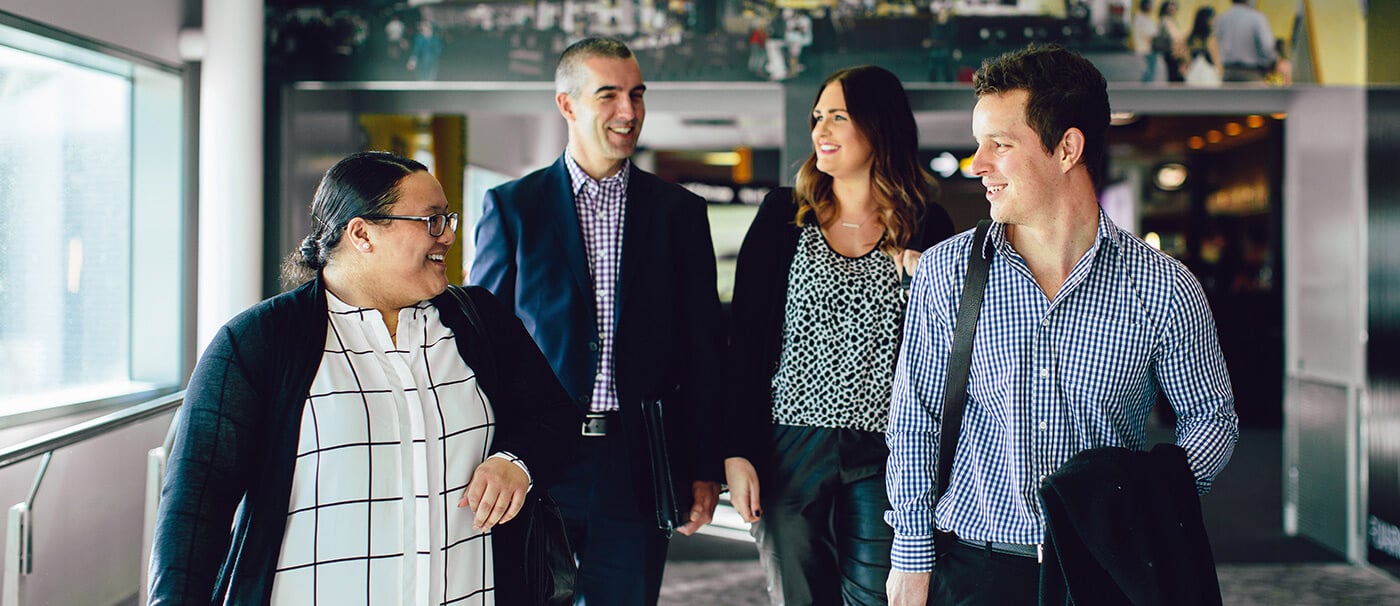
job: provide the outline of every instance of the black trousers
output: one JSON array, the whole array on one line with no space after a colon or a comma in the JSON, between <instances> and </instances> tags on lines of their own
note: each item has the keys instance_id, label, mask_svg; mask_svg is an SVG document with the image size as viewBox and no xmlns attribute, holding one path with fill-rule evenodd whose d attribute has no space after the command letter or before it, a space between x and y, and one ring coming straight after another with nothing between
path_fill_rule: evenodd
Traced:
<instances>
[{"instance_id":1,"label":"black trousers","mask_svg":"<svg viewBox=\"0 0 1400 606\"><path fill-rule=\"evenodd\" d=\"M772 463L765 471L760 486L762 517L752 528L766 573L770 600L775 605L882 605L887 603L884 586L889 572L893 530L883 521L883 513L890 508L885 491L885 458L889 455L882 433L855 430L777 425L774 431Z\"/></svg>"},{"instance_id":2,"label":"black trousers","mask_svg":"<svg viewBox=\"0 0 1400 606\"><path fill-rule=\"evenodd\" d=\"M953 535L940 534L936 541L937 560L931 577L928 604L938 606L1003 606L1034 605L1038 603L1040 566L1035 558L993 552L959 543Z\"/></svg>"},{"instance_id":3,"label":"black trousers","mask_svg":"<svg viewBox=\"0 0 1400 606\"><path fill-rule=\"evenodd\" d=\"M600 437L583 437L575 461L566 469L563 480L549 490L560 506L572 548L579 563L576 604L580 606L645 606L657 603L669 541L657 525L655 512L642 512L624 437L620 434Z\"/></svg>"}]
</instances>

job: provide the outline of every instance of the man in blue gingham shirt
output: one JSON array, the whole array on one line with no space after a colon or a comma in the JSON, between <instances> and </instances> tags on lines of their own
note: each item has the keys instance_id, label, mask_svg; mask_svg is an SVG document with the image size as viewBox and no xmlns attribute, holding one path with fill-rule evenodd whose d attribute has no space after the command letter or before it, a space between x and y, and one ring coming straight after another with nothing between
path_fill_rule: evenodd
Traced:
<instances>
[{"instance_id":1,"label":"man in blue gingham shirt","mask_svg":"<svg viewBox=\"0 0 1400 606\"><path fill-rule=\"evenodd\" d=\"M985 62L974 81L979 99L972 124L978 147L972 166L985 185L994 222L983 251L992 261L973 348L967 403L949 486L937 503L933 503L944 387L966 264L974 243L972 231L945 241L925 253L914 278L894 385L889 429L888 489L892 509L885 517L895 530L889 588L891 604L955 603L1034 603L1038 580L1035 550L1046 532L1039 492L1042 481L1077 452L1107 445L1146 450L1146 422L1160 390L1177 413L1177 443L1185 450L1199 492L1204 493L1228 460L1238 436L1234 400L1210 309L1197 281L1184 266L1115 226L1098 206L1095 186L1104 153L1109 111L1105 80L1092 64L1070 51L1054 46L1015 51ZM960 540L991 547L934 563L934 530L954 533ZM954 541L951 557L970 544Z\"/></svg>"}]
</instances>

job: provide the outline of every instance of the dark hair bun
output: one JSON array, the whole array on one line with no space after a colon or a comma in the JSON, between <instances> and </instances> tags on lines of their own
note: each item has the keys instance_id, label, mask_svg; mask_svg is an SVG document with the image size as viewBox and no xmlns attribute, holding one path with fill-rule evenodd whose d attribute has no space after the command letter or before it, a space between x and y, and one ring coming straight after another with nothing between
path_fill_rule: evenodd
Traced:
<instances>
[{"instance_id":1,"label":"dark hair bun","mask_svg":"<svg viewBox=\"0 0 1400 606\"><path fill-rule=\"evenodd\" d=\"M300 247L300 251L304 264L311 269L318 271L324 267L323 252L318 239L314 233L305 237L302 241Z\"/></svg>"}]
</instances>

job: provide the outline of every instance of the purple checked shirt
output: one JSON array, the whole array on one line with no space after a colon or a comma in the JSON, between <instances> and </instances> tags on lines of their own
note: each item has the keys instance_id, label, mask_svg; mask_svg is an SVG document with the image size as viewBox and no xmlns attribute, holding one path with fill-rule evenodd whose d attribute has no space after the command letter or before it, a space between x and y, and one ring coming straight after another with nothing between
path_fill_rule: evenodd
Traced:
<instances>
[{"instance_id":1,"label":"purple checked shirt","mask_svg":"<svg viewBox=\"0 0 1400 606\"><path fill-rule=\"evenodd\" d=\"M630 161L624 161L617 173L598 181L591 178L566 151L564 155L569 175L582 237L594 286L595 314L600 343L596 377L590 400L590 411L596 412L618 410L619 406L613 370L616 297L623 235L623 215L625 207Z\"/></svg>"}]
</instances>

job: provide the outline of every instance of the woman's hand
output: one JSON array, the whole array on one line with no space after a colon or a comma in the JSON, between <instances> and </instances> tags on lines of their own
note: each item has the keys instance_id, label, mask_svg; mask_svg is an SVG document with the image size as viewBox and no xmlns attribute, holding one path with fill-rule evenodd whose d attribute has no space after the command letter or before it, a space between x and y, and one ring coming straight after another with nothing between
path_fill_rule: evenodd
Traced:
<instances>
[{"instance_id":1,"label":"woman's hand","mask_svg":"<svg viewBox=\"0 0 1400 606\"><path fill-rule=\"evenodd\" d=\"M917 267L921 255L920 251L909 249L905 249L896 255L895 259L900 269L902 279L911 279Z\"/></svg>"},{"instance_id":2,"label":"woman's hand","mask_svg":"<svg viewBox=\"0 0 1400 606\"><path fill-rule=\"evenodd\" d=\"M761 516L759 481L755 468L748 459L741 457L730 457L725 460L725 466L726 482L729 488L731 504L744 521L751 523L756 522Z\"/></svg>"},{"instance_id":3,"label":"woman's hand","mask_svg":"<svg viewBox=\"0 0 1400 606\"><path fill-rule=\"evenodd\" d=\"M475 469L458 507L468 507L475 512L473 530L484 531L514 518L522 507L529 484L529 477L522 468L505 458L493 457L486 460Z\"/></svg>"}]
</instances>

